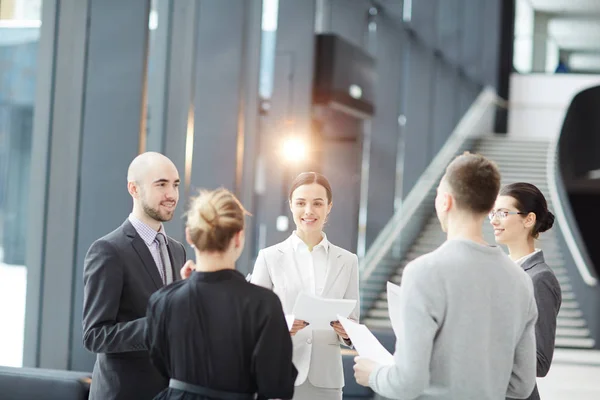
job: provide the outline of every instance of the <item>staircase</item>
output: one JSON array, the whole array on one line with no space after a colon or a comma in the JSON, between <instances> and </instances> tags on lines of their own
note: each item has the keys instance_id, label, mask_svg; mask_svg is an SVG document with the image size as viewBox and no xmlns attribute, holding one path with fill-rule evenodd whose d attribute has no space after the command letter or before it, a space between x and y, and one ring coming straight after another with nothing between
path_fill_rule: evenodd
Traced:
<instances>
[{"instance_id":1,"label":"staircase","mask_svg":"<svg viewBox=\"0 0 600 400\"><path fill-rule=\"evenodd\" d=\"M549 142L540 140L528 140L497 136L485 136L476 143L473 151L494 160L499 166L502 176L502 185L522 181L532 183L540 189L548 201L550 210L554 209L549 196L546 169ZM589 349L594 347L594 342L581 311L565 268L562 254L558 242L559 229L556 225L550 230L541 234L535 246L542 249L547 263L555 273L562 289L562 304L559 312L557 324L556 347ZM396 260L397 270L390 280L398 285L401 281L403 269L407 263L424 254L433 251L445 241L445 234L442 232L431 200L427 206L431 206L431 214L421 233L409 249L403 261ZM391 328L388 311L386 289L378 293L371 309L367 312L363 322L371 328ZM484 235L488 243L495 243L492 226L486 221L484 225ZM367 296L373 292L368 286L365 290ZM388 258L385 262L393 261Z\"/></svg>"}]
</instances>

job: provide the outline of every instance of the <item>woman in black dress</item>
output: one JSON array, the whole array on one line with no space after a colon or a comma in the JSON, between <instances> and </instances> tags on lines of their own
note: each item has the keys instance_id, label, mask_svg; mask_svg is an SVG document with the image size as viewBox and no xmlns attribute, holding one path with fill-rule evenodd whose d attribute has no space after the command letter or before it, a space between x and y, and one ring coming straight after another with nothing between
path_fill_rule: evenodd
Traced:
<instances>
[{"instance_id":1,"label":"woman in black dress","mask_svg":"<svg viewBox=\"0 0 600 400\"><path fill-rule=\"evenodd\" d=\"M292 363L292 343L280 301L273 292L247 282L242 274L235 270L235 263L242 251L244 243L244 216L246 212L237 199L228 190L221 189L202 193L192 200L187 216L186 239L195 250L196 260L194 271L189 278L164 287L150 298L147 315L147 340L152 362L162 374L170 379L170 386L154 399L204 400L213 399L289 399L293 397L296 370Z\"/></svg>"}]
</instances>

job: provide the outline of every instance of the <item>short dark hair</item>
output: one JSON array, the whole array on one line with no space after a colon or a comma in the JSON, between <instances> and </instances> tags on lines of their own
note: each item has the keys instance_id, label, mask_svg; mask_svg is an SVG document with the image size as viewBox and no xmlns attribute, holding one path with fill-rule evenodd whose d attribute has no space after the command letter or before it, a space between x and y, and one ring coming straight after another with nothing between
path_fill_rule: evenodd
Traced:
<instances>
[{"instance_id":1,"label":"short dark hair","mask_svg":"<svg viewBox=\"0 0 600 400\"><path fill-rule=\"evenodd\" d=\"M315 172L303 172L298 175L294 180L291 185L289 193L289 199L291 202L293 192L299 187L304 185L309 184L317 183L325 188L328 200L327 203L330 204L332 203L332 191L331 186L327 178L323 175L319 173Z\"/></svg>"},{"instance_id":2,"label":"short dark hair","mask_svg":"<svg viewBox=\"0 0 600 400\"><path fill-rule=\"evenodd\" d=\"M499 171L495 163L481 155L467 152L457 157L450 163L446 169L445 178L449 186L458 208L466 210L476 214L481 214L488 213L493 207L499 191L501 178Z\"/></svg>"},{"instance_id":3,"label":"short dark hair","mask_svg":"<svg viewBox=\"0 0 600 400\"><path fill-rule=\"evenodd\" d=\"M552 227L555 219L554 215L548 209L547 202L541 191L533 184L522 182L518 182L504 186L500 192L500 196L508 196L515 199L515 206L519 212L526 213L534 213L536 216L536 222L531 232L532 237L538 238L540 233L547 231Z\"/></svg>"}]
</instances>

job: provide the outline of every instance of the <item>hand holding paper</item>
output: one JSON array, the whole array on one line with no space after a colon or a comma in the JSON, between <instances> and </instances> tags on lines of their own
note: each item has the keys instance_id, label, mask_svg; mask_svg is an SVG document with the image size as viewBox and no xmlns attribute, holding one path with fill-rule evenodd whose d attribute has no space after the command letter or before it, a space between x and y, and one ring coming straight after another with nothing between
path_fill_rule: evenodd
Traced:
<instances>
[{"instance_id":1,"label":"hand holding paper","mask_svg":"<svg viewBox=\"0 0 600 400\"><path fill-rule=\"evenodd\" d=\"M296 319L302 320L308 322L313 329L322 329L327 330L332 328L330 322L338 320L338 314L347 317L353 310L356 305L356 300L340 299L329 299L319 297L303 292L298 295L293 311Z\"/></svg>"},{"instance_id":2,"label":"hand holding paper","mask_svg":"<svg viewBox=\"0 0 600 400\"><path fill-rule=\"evenodd\" d=\"M285 315L286 323L287 323L288 331L291 331L295 318L296 317L292 314L293 315Z\"/></svg>"},{"instance_id":3,"label":"hand holding paper","mask_svg":"<svg viewBox=\"0 0 600 400\"><path fill-rule=\"evenodd\" d=\"M365 325L359 324L338 314L338 318L360 356L374 361L379 364L386 365L390 365L394 363L394 359L392 354L388 352L372 333Z\"/></svg>"}]
</instances>

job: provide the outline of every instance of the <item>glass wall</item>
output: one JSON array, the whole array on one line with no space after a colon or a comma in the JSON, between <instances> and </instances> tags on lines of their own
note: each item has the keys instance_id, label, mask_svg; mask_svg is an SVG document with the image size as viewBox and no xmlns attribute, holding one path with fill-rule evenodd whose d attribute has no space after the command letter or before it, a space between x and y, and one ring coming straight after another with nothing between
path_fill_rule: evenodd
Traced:
<instances>
[{"instance_id":1,"label":"glass wall","mask_svg":"<svg viewBox=\"0 0 600 400\"><path fill-rule=\"evenodd\" d=\"M533 8L528 0L516 0L515 19L514 52L513 64L516 70L521 73L528 73L532 71L533 44L534 22L534 12Z\"/></svg>"},{"instance_id":2,"label":"glass wall","mask_svg":"<svg viewBox=\"0 0 600 400\"><path fill-rule=\"evenodd\" d=\"M20 367L22 363L27 270L25 264L27 212L34 104L36 81L36 65L40 27L41 0L9 0L0 2L0 315L3 321L0 331L0 365Z\"/></svg>"}]
</instances>

